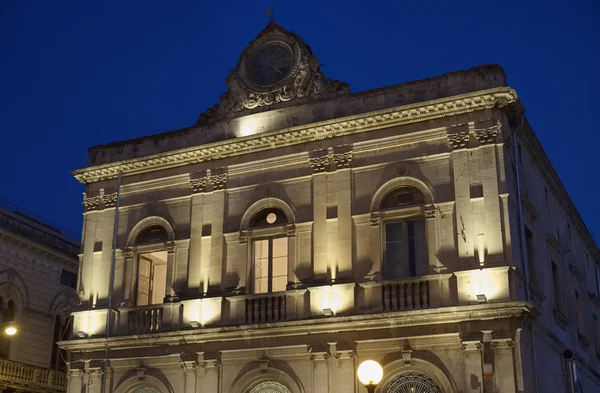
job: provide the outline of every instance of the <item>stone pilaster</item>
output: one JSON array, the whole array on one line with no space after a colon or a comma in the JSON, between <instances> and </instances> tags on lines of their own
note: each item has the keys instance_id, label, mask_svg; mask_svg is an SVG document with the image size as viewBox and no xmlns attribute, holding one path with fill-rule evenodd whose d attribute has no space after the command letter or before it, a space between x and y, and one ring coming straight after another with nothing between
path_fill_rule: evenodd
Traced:
<instances>
[{"instance_id":1,"label":"stone pilaster","mask_svg":"<svg viewBox=\"0 0 600 393\"><path fill-rule=\"evenodd\" d=\"M314 268L314 277L318 280L323 280L327 278L328 266L327 258L328 254L327 245L328 247L327 214L327 171L329 164L329 160L328 156L323 156L310 159L310 165L314 172L312 180L313 184L313 224Z\"/></svg>"},{"instance_id":2,"label":"stone pilaster","mask_svg":"<svg viewBox=\"0 0 600 393\"><path fill-rule=\"evenodd\" d=\"M479 393L483 392L483 362L482 355L483 345L481 341L463 341L460 345L460 349L463 353L465 376L465 384L464 393Z\"/></svg>"},{"instance_id":3,"label":"stone pilaster","mask_svg":"<svg viewBox=\"0 0 600 393\"><path fill-rule=\"evenodd\" d=\"M191 360L182 360L180 363L183 371L184 385L184 393L196 393L196 387L197 378L198 360Z\"/></svg>"},{"instance_id":4,"label":"stone pilaster","mask_svg":"<svg viewBox=\"0 0 600 393\"><path fill-rule=\"evenodd\" d=\"M212 392L219 392L219 368L221 365L220 361L216 358L212 356L208 356L205 354L202 361L200 363L201 368L197 372L197 386L202 387L201 391Z\"/></svg>"},{"instance_id":5,"label":"stone pilaster","mask_svg":"<svg viewBox=\"0 0 600 393\"><path fill-rule=\"evenodd\" d=\"M227 174L210 175L210 182L213 187L213 192L210 196L211 209L211 238L210 261L207 276L202 280L209 280L203 285L208 286L208 290L213 290L220 291L223 277L223 252L225 243L223 233L224 223L225 191L227 180Z\"/></svg>"},{"instance_id":6,"label":"stone pilaster","mask_svg":"<svg viewBox=\"0 0 600 393\"><path fill-rule=\"evenodd\" d=\"M332 271L336 271L335 278L352 278L352 235L353 229L351 212L352 190L352 175L351 168L353 160L352 152L345 152L338 154L334 154L333 159L336 169L335 177L336 181L337 227L337 259L334 266L331 267Z\"/></svg>"},{"instance_id":7,"label":"stone pilaster","mask_svg":"<svg viewBox=\"0 0 600 393\"><path fill-rule=\"evenodd\" d=\"M312 361L313 374L312 387L312 392L329 393L329 364L330 355L328 351L320 350L315 351L311 349L311 354L310 358Z\"/></svg>"},{"instance_id":8,"label":"stone pilaster","mask_svg":"<svg viewBox=\"0 0 600 393\"><path fill-rule=\"evenodd\" d=\"M329 361L332 366L330 379L333 381L330 388L330 393L343 393L356 391L355 384L356 376L355 378L356 362L356 356L354 351L350 349L342 349L336 348L334 357Z\"/></svg>"},{"instance_id":9,"label":"stone pilaster","mask_svg":"<svg viewBox=\"0 0 600 393\"><path fill-rule=\"evenodd\" d=\"M167 287L166 295L169 297L175 296L175 290L174 286L175 280L176 258L176 249L175 244L172 242L167 244L167 271L166 275Z\"/></svg>"},{"instance_id":10,"label":"stone pilaster","mask_svg":"<svg viewBox=\"0 0 600 393\"><path fill-rule=\"evenodd\" d=\"M93 367L95 368L90 368L86 369L86 373L87 381L86 381L88 388L86 393L102 393L102 378L103 372L102 368L98 367Z\"/></svg>"},{"instance_id":11,"label":"stone pilaster","mask_svg":"<svg viewBox=\"0 0 600 393\"><path fill-rule=\"evenodd\" d=\"M67 393L80 393L82 390L84 379L84 371L80 369L70 369L67 373Z\"/></svg>"},{"instance_id":12,"label":"stone pilaster","mask_svg":"<svg viewBox=\"0 0 600 393\"><path fill-rule=\"evenodd\" d=\"M372 262L372 267L369 273L369 278L377 280L382 278L382 271L381 230L381 220L377 212L376 212L371 215L369 222L370 222L370 254Z\"/></svg>"},{"instance_id":13,"label":"stone pilaster","mask_svg":"<svg viewBox=\"0 0 600 393\"><path fill-rule=\"evenodd\" d=\"M497 392L515 393L516 389L516 385L514 367L514 358L513 354L515 343L512 339L496 339L490 342L490 346L494 352L494 384Z\"/></svg>"},{"instance_id":14,"label":"stone pilaster","mask_svg":"<svg viewBox=\"0 0 600 393\"><path fill-rule=\"evenodd\" d=\"M205 177L200 179L190 179L193 194L191 198L191 210L190 233L188 268L188 290L192 293L204 292L204 289L200 287L202 280L203 261L202 258L202 235L204 223L204 212L205 196L204 192L209 180Z\"/></svg>"}]
</instances>

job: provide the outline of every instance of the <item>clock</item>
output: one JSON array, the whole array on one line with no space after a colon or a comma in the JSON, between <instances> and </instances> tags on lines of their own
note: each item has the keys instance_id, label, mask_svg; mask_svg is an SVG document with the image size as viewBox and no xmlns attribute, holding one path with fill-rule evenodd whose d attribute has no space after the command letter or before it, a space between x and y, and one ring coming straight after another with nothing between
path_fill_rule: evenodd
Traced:
<instances>
[{"instance_id":1,"label":"clock","mask_svg":"<svg viewBox=\"0 0 600 393\"><path fill-rule=\"evenodd\" d=\"M275 85L283 80L290 72L292 68L294 60L294 55L291 48L282 42L272 42L259 49L249 62L248 74L252 82L258 86L265 87L269 87Z\"/></svg>"}]
</instances>

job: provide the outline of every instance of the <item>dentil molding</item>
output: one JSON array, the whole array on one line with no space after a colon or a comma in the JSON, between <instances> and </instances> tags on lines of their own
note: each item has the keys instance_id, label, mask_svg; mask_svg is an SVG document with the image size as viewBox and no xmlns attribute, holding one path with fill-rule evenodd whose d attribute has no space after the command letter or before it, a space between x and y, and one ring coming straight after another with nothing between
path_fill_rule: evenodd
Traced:
<instances>
[{"instance_id":1,"label":"dentil molding","mask_svg":"<svg viewBox=\"0 0 600 393\"><path fill-rule=\"evenodd\" d=\"M512 88L500 87L414 104L387 109L289 128L182 149L76 170L72 173L80 182L87 184L117 178L119 170L126 176L236 156L331 138L345 135L349 135L384 128L414 123L498 107L502 108L517 102L518 96Z\"/></svg>"}]
</instances>

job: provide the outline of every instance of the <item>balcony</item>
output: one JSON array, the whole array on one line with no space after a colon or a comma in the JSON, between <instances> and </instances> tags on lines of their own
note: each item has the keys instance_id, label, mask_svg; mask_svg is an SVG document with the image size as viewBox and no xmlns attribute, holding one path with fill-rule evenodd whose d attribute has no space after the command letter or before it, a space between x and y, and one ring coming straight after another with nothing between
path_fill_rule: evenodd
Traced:
<instances>
[{"instance_id":1,"label":"balcony","mask_svg":"<svg viewBox=\"0 0 600 393\"><path fill-rule=\"evenodd\" d=\"M168 331L200 329L204 327L233 326L267 324L336 316L398 312L474 304L478 304L477 296L483 294L487 302L504 301L510 300L511 268L501 267L425 276L385 281L323 285L274 293L199 298L143 307L122 307L115 311L110 334L117 336L160 333ZM89 337L103 337L107 309L94 309L74 312L74 332L84 332Z\"/></svg>"},{"instance_id":2,"label":"balcony","mask_svg":"<svg viewBox=\"0 0 600 393\"><path fill-rule=\"evenodd\" d=\"M6 360L0 360L0 392L5 388L11 388L17 391L37 392L60 391L66 391L67 385L67 378L65 373L59 371L42 368Z\"/></svg>"}]
</instances>

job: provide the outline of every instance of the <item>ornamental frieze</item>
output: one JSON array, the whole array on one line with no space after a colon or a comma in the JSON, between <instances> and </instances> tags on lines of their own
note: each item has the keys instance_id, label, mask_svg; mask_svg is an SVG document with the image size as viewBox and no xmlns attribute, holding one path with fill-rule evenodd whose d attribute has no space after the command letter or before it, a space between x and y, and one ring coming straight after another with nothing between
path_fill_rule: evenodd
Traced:
<instances>
[{"instance_id":1,"label":"ornamental frieze","mask_svg":"<svg viewBox=\"0 0 600 393\"><path fill-rule=\"evenodd\" d=\"M189 179L189 183L193 193L198 193L205 192L207 186L210 180L206 177L202 177L202 178Z\"/></svg>"},{"instance_id":2,"label":"ornamental frieze","mask_svg":"<svg viewBox=\"0 0 600 393\"><path fill-rule=\"evenodd\" d=\"M430 120L497 107L503 107L517 101L517 96L513 89L505 87L467 94L459 99L441 99L416 108L405 109L401 107L391 108L384 113L357 115L335 120L326 124L308 125L292 129L284 129L257 135L253 138L233 139L202 146L187 148L165 153L77 170L73 174L81 182L85 184L117 178L120 168L124 176L226 158L320 140L324 134L335 137Z\"/></svg>"},{"instance_id":3,"label":"ornamental frieze","mask_svg":"<svg viewBox=\"0 0 600 393\"><path fill-rule=\"evenodd\" d=\"M224 190L226 186L227 180L227 174L219 174L215 175L211 175L210 178L210 182L213 186L213 190Z\"/></svg>"},{"instance_id":4,"label":"ornamental frieze","mask_svg":"<svg viewBox=\"0 0 600 393\"><path fill-rule=\"evenodd\" d=\"M495 126L479 129L474 130L475 138L480 145L492 144L496 142L497 137L499 129L500 129L500 125L495 125Z\"/></svg>"},{"instance_id":5,"label":"ornamental frieze","mask_svg":"<svg viewBox=\"0 0 600 393\"><path fill-rule=\"evenodd\" d=\"M346 153L334 154L333 156L333 160L335 164L337 169L341 169L350 168L352 164L353 158L352 152L344 152Z\"/></svg>"},{"instance_id":6,"label":"ornamental frieze","mask_svg":"<svg viewBox=\"0 0 600 393\"><path fill-rule=\"evenodd\" d=\"M329 157L327 156L323 156L321 157L310 158L309 160L309 164L315 174L316 173L326 172L329 166Z\"/></svg>"},{"instance_id":7,"label":"ornamental frieze","mask_svg":"<svg viewBox=\"0 0 600 393\"><path fill-rule=\"evenodd\" d=\"M468 132L458 132L460 133L450 134L447 137L450 148L453 150L468 148L469 136Z\"/></svg>"}]
</instances>

